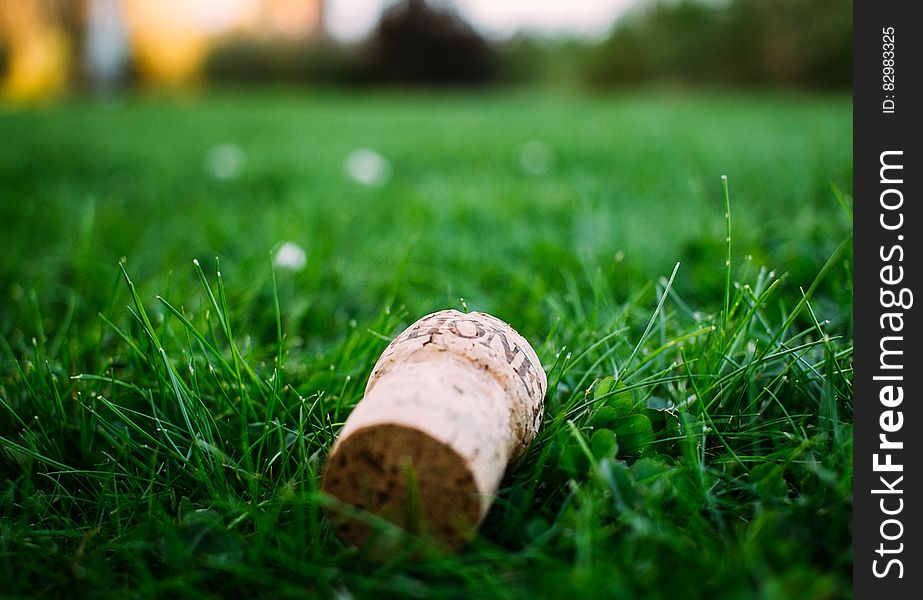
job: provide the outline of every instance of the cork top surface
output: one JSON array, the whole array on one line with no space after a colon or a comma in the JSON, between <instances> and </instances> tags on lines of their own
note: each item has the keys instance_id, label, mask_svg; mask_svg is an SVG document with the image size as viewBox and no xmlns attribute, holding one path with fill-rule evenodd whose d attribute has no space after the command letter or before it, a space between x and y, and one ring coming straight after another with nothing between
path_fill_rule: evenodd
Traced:
<instances>
[{"instance_id":1,"label":"cork top surface","mask_svg":"<svg viewBox=\"0 0 923 600\"><path fill-rule=\"evenodd\" d=\"M481 518L481 497L466 461L449 446L414 428L391 424L380 424L362 428L346 438L331 456L323 477L323 489L343 503L375 513L411 533L430 539L446 550L455 550L471 538ZM337 534L346 541L360 547L370 544L373 551L386 540L374 540L375 530L368 523L341 515L330 511Z\"/></svg>"}]
</instances>

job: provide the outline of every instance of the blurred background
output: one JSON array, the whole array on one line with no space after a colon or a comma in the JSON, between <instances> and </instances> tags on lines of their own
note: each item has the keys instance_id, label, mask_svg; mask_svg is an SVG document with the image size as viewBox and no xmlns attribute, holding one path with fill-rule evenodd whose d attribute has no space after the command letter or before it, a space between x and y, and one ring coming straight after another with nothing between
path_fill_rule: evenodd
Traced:
<instances>
[{"instance_id":1,"label":"blurred background","mask_svg":"<svg viewBox=\"0 0 923 600\"><path fill-rule=\"evenodd\" d=\"M221 264L246 318L270 295L267 256L291 273L282 298L292 325L332 336L353 317L373 314L388 300L413 305L415 313L468 300L474 308L531 316L537 327L554 319L548 290L567 290L567 301L578 304L608 285L614 299L625 299L682 260L677 289L708 305L722 295L724 226L720 175L731 177L735 266L783 270L805 286L851 227L846 208L851 186L851 2L845 0L18 0L0 2L0 290L4 295L3 332L25 341L35 332L21 328L38 303L51 326L68 311L91 320L112 301L112 277L121 259L152 295L165 289L194 290L190 258ZM849 302L845 277L830 292L836 322L846 325Z\"/></svg>"},{"instance_id":2,"label":"blurred background","mask_svg":"<svg viewBox=\"0 0 923 600\"><path fill-rule=\"evenodd\" d=\"M182 88L223 83L246 84L281 82L308 85L503 85L541 82L601 88L645 82L684 84L785 85L812 88L847 87L851 76L851 4L842 0L577 0L566 2L552 0L202 0L19 0L0 4L0 71L5 97L14 100L43 99L65 91L110 91L129 87Z\"/></svg>"}]
</instances>

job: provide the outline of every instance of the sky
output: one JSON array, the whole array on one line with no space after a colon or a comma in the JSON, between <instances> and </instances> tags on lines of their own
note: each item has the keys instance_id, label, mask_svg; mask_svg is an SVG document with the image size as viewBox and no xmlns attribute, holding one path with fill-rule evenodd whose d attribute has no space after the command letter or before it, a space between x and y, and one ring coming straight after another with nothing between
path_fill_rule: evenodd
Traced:
<instances>
[{"instance_id":1,"label":"sky","mask_svg":"<svg viewBox=\"0 0 923 600\"><path fill-rule=\"evenodd\" d=\"M458 12L478 29L491 37L504 38L521 30L546 35L575 35L591 37L603 37L614 20L638 0L442 0L443 4L454 5ZM326 26L331 35L343 41L355 41L365 36L375 24L383 8L389 4L391 0L327 0Z\"/></svg>"}]
</instances>

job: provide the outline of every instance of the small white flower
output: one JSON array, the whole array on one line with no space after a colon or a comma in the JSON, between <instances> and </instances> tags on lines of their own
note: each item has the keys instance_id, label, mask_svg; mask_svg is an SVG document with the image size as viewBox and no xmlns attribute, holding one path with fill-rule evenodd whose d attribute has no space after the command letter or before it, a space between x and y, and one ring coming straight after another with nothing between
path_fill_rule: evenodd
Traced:
<instances>
[{"instance_id":1,"label":"small white flower","mask_svg":"<svg viewBox=\"0 0 923 600\"><path fill-rule=\"evenodd\" d=\"M547 174L553 168L555 161L555 156L553 148L545 142L533 140L523 144L519 149L519 161L521 169L526 175L533 176L539 176Z\"/></svg>"},{"instance_id":2,"label":"small white flower","mask_svg":"<svg viewBox=\"0 0 923 600\"><path fill-rule=\"evenodd\" d=\"M360 148L351 152L347 157L344 163L344 172L350 179L367 186L382 186L390 179L391 169L389 161L376 151L365 148Z\"/></svg>"},{"instance_id":3,"label":"small white flower","mask_svg":"<svg viewBox=\"0 0 923 600\"><path fill-rule=\"evenodd\" d=\"M244 152L238 145L231 143L221 143L213 146L207 151L205 162L207 172L214 178L223 180L237 178L243 170L246 159Z\"/></svg>"},{"instance_id":4,"label":"small white flower","mask_svg":"<svg viewBox=\"0 0 923 600\"><path fill-rule=\"evenodd\" d=\"M305 250L298 245L292 242L285 242L277 250L273 261L274 265L279 268L294 271L300 271L305 267L307 260L307 256Z\"/></svg>"}]
</instances>

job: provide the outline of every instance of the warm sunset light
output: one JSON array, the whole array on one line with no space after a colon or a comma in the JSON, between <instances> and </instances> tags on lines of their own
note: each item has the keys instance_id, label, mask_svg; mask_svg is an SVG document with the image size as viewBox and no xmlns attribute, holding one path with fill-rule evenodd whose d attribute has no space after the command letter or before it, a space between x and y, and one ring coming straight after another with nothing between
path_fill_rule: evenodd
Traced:
<instances>
[{"instance_id":1,"label":"warm sunset light","mask_svg":"<svg viewBox=\"0 0 923 600\"><path fill-rule=\"evenodd\" d=\"M164 0L154 3L143 0L126 0L125 5L128 25L132 35L132 45L141 75L152 84L178 85L189 81L196 76L206 55L207 45L207 32L202 21L203 14L197 11L196 3L183 0Z\"/></svg>"},{"instance_id":2,"label":"warm sunset light","mask_svg":"<svg viewBox=\"0 0 923 600\"><path fill-rule=\"evenodd\" d=\"M59 90L65 84L68 61L68 44L60 26L47 19L39 0L20 0L16 2L0 2L0 39L5 38L7 43L7 72L5 77L0 76L0 88L6 96L14 100L27 100L47 96Z\"/></svg>"},{"instance_id":3,"label":"warm sunset light","mask_svg":"<svg viewBox=\"0 0 923 600\"><path fill-rule=\"evenodd\" d=\"M320 30L323 22L323 0L126 0L84 0L72 3L52 3L35 0L0 3L0 41L5 41L7 60L6 74L1 79L3 92L8 98L23 100L46 97L61 89L69 77L72 56L84 46L96 60L98 51L127 55L103 57L103 62L125 63L129 55L134 61L139 78L149 86L178 87L198 80L207 54L217 41L229 35L296 40L309 38ZM78 44L68 40L62 18L65 14L74 30L83 30L83 42ZM129 40L124 48L111 40L120 33Z\"/></svg>"}]
</instances>

